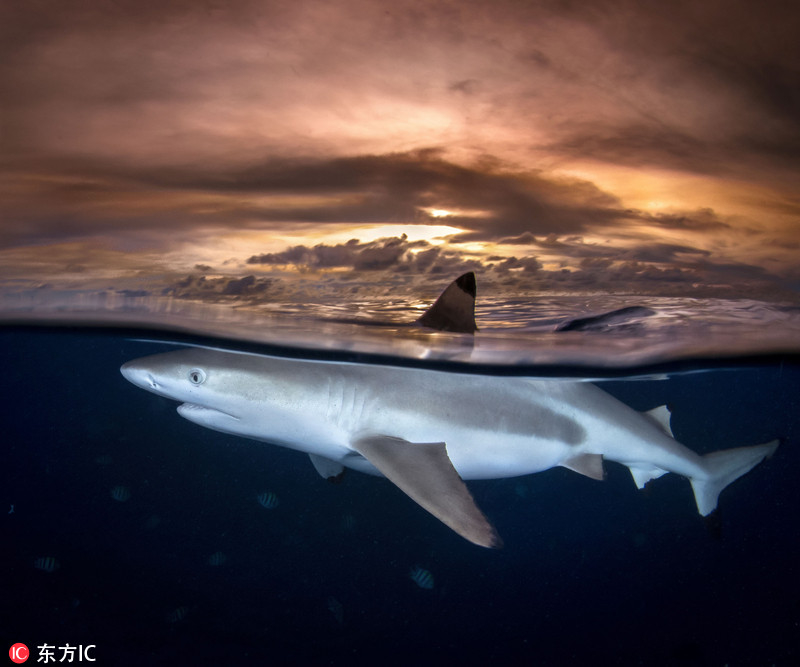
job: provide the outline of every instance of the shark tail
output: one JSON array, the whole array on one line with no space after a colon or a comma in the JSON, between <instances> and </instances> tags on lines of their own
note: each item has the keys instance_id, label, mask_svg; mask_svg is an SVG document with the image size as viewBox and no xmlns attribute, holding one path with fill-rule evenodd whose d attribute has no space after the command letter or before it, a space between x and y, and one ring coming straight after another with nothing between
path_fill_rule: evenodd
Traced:
<instances>
[{"instance_id":1,"label":"shark tail","mask_svg":"<svg viewBox=\"0 0 800 667\"><path fill-rule=\"evenodd\" d=\"M708 472L707 476L690 478L699 512L702 516L708 516L716 509L719 495L728 485L747 473L766 458L772 456L779 444L780 440L775 440L768 443L752 446L730 449L708 454L703 457L704 465Z\"/></svg>"}]
</instances>

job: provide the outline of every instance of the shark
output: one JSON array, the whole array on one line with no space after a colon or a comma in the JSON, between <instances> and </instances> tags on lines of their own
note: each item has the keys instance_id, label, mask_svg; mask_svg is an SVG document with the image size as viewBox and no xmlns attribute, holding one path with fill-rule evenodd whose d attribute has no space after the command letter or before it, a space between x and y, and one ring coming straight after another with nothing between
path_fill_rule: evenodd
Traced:
<instances>
[{"instance_id":1,"label":"shark","mask_svg":"<svg viewBox=\"0 0 800 667\"><path fill-rule=\"evenodd\" d=\"M638 488L669 472L689 479L700 515L707 516L717 508L719 493L776 451L779 440L700 455L676 441L670 428L670 412L665 405L641 414L592 383L570 379L514 377L367 363L300 359L205 347L191 347L131 360L120 367L124 378L144 390L179 402L178 415L212 430L305 452L321 477L337 481L347 469L387 478L416 503L468 541L483 547L498 548L503 543L494 525L477 505L465 481L523 476L561 466L596 480L603 480L605 460L627 466ZM470 272L454 281L416 322L418 326L475 335L475 277Z\"/></svg>"}]
</instances>

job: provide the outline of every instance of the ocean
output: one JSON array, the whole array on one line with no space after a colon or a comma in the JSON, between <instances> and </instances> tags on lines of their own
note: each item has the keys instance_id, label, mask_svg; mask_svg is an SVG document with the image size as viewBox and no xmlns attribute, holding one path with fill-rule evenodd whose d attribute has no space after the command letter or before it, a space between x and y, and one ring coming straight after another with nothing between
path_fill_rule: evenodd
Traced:
<instances>
[{"instance_id":1,"label":"ocean","mask_svg":"<svg viewBox=\"0 0 800 667\"><path fill-rule=\"evenodd\" d=\"M68 645L102 665L228 664L393 665L492 664L579 665L800 665L800 498L795 487L800 460L800 312L794 306L741 300L585 297L550 297L535 304L497 300L479 305L477 335L425 333L401 326L416 311L383 301L342 310L327 305L292 313L274 309L261 321L245 308L165 304L109 295L70 309L20 302L0 317L4 460L0 502L3 541L1 629L7 647L25 643L34 662L51 649L54 662L66 661ZM209 344L282 356L510 376L587 378L637 411L668 404L676 439L700 453L782 439L776 454L725 490L712 521L699 517L688 481L668 474L639 491L624 466L608 461L602 483L561 468L523 477L468 482L471 493L504 538L503 549L487 550L467 542L422 510L388 481L350 471L339 484L326 483L299 452L204 429L177 416L175 402L137 389L118 373L123 362L181 345Z\"/></svg>"}]
</instances>

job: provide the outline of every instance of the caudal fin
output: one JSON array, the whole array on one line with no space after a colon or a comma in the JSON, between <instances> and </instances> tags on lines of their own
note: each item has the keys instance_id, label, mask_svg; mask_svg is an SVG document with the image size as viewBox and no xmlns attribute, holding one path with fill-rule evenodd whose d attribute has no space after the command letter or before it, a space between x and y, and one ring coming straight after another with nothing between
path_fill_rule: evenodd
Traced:
<instances>
[{"instance_id":1,"label":"caudal fin","mask_svg":"<svg viewBox=\"0 0 800 667\"><path fill-rule=\"evenodd\" d=\"M703 459L709 475L704 478L692 478L691 481L699 513L705 517L716 509L720 492L734 481L747 473L764 459L772 455L779 445L779 441L775 440L764 444L720 451L705 455Z\"/></svg>"}]
</instances>

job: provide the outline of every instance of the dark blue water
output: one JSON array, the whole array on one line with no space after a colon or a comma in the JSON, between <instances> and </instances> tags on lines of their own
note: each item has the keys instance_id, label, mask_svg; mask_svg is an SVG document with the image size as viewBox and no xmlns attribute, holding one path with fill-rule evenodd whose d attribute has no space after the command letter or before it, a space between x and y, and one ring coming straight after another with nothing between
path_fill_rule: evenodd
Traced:
<instances>
[{"instance_id":1,"label":"dark blue water","mask_svg":"<svg viewBox=\"0 0 800 667\"><path fill-rule=\"evenodd\" d=\"M244 664L495 664L800 665L800 366L774 357L759 363L672 376L662 381L606 381L601 386L638 410L669 403L676 438L699 453L786 438L776 454L722 493L716 528L699 518L688 481L669 474L638 492L624 467L609 462L604 483L561 469L517 479L468 483L477 501L502 534L506 547L496 552L471 545L424 512L388 482L350 471L339 486L324 482L302 454L205 430L178 417L174 402L143 392L125 381L117 371L121 363L165 348L112 335L7 330L0 333L3 474L0 507L3 534L0 633L6 644L92 646L97 665ZM433 589L421 589L408 575L418 565L434 576ZM256 499L261 492L274 492L279 506L266 510ZM35 567L37 559L50 557L59 564L53 573ZM123 501L112 498L112 490L122 486L131 497Z\"/></svg>"}]
</instances>

